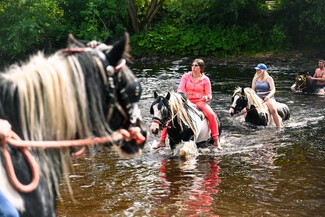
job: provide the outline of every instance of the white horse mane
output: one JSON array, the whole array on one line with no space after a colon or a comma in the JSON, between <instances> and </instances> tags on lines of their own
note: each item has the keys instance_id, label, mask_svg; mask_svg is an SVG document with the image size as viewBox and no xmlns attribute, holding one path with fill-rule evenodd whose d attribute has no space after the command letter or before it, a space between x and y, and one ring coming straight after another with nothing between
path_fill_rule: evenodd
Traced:
<instances>
[{"instance_id":1,"label":"white horse mane","mask_svg":"<svg viewBox=\"0 0 325 217\"><path fill-rule=\"evenodd\" d=\"M248 101L247 107L250 108L251 105L253 105L255 106L258 113L263 112L265 112L263 105L262 106L263 101L256 93L252 88L248 87L247 87L243 89L244 91L244 93ZM233 96L237 95L242 92L242 88L241 87L237 87L234 92Z\"/></svg>"},{"instance_id":2,"label":"white horse mane","mask_svg":"<svg viewBox=\"0 0 325 217\"><path fill-rule=\"evenodd\" d=\"M64 140L75 139L76 135L82 138L86 138L92 135L92 134L85 83L85 77L79 62L74 56L64 57L58 52L47 58L41 51L38 54L31 57L29 61L21 65L16 64L11 66L5 73L1 73L0 80L3 83L11 83L13 87L17 90L19 98L19 113L22 133L25 140L39 141L52 140ZM63 176L71 193L72 191L69 181L68 175L71 168L70 159L70 150L66 148L49 150L35 149L31 150L36 153L36 159L42 167L41 171L48 183L50 189L52 188L50 179L53 179L56 190L60 199L59 183L60 179L55 168L57 163L61 162ZM105 135L109 135L107 123L104 121L98 124L98 130Z\"/></svg>"},{"instance_id":3,"label":"white horse mane","mask_svg":"<svg viewBox=\"0 0 325 217\"><path fill-rule=\"evenodd\" d=\"M184 98L179 94L174 92L171 92L171 96L169 100L169 104L171 109L172 116L173 118L176 114L177 116L177 121L182 128L182 121L186 123L192 130L194 134L194 138L198 137L197 136L197 128L195 125L195 124L190 117L184 105L185 105L194 110L197 109L187 98L185 102Z\"/></svg>"}]
</instances>

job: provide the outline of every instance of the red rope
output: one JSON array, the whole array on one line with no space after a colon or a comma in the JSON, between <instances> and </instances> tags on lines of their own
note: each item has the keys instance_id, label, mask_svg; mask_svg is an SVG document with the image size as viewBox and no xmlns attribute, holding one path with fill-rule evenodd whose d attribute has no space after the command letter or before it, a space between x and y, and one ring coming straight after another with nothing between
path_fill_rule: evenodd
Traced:
<instances>
[{"instance_id":1,"label":"red rope","mask_svg":"<svg viewBox=\"0 0 325 217\"><path fill-rule=\"evenodd\" d=\"M85 153L87 149L86 145L103 144L103 143L114 142L122 140L130 140L134 139L137 144L142 144L146 138L142 135L140 127L133 127L129 129L129 131L122 129L115 133L110 136L89 138L85 139L75 140L49 141L25 141L21 140L17 134L11 130L11 126L8 121L0 119L0 146L2 150L6 166L8 178L13 187L22 192L27 193L35 190L38 185L40 177L39 170L36 162L34 158L27 148L53 148L76 147L83 146L79 151L73 154L74 157L78 157ZM11 157L6 146L6 142L12 146L20 148L28 163L32 173L32 180L28 185L24 185L17 179L12 162Z\"/></svg>"}]
</instances>

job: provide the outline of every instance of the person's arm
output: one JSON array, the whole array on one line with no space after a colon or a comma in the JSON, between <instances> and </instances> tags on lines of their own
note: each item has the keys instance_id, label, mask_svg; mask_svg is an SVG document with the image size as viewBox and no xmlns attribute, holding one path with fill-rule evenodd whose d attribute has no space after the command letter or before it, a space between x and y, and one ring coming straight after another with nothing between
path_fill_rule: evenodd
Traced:
<instances>
[{"instance_id":1,"label":"person's arm","mask_svg":"<svg viewBox=\"0 0 325 217\"><path fill-rule=\"evenodd\" d=\"M313 76L310 77L311 80L318 80L317 75L318 73L318 69L316 69Z\"/></svg>"},{"instance_id":2,"label":"person's arm","mask_svg":"<svg viewBox=\"0 0 325 217\"><path fill-rule=\"evenodd\" d=\"M264 101L268 100L270 98L275 95L276 90L273 78L270 76L267 78L267 80L270 86L271 91L270 92L264 99Z\"/></svg>"},{"instance_id":3,"label":"person's arm","mask_svg":"<svg viewBox=\"0 0 325 217\"><path fill-rule=\"evenodd\" d=\"M184 73L181 79L180 83L177 90L178 93L186 93L186 79L187 81L186 77L186 73L185 75Z\"/></svg>"},{"instance_id":4,"label":"person's arm","mask_svg":"<svg viewBox=\"0 0 325 217\"><path fill-rule=\"evenodd\" d=\"M203 100L207 102L211 100L212 98L212 91L210 79L207 77L207 82L205 84L204 89L204 93Z\"/></svg>"},{"instance_id":5,"label":"person's arm","mask_svg":"<svg viewBox=\"0 0 325 217\"><path fill-rule=\"evenodd\" d=\"M254 77L252 81L251 87L255 92L256 90L256 78Z\"/></svg>"},{"instance_id":6,"label":"person's arm","mask_svg":"<svg viewBox=\"0 0 325 217\"><path fill-rule=\"evenodd\" d=\"M324 74L320 77L315 77L316 73L315 73L313 77L311 77L312 80L321 81L325 81L325 73L322 73Z\"/></svg>"}]
</instances>

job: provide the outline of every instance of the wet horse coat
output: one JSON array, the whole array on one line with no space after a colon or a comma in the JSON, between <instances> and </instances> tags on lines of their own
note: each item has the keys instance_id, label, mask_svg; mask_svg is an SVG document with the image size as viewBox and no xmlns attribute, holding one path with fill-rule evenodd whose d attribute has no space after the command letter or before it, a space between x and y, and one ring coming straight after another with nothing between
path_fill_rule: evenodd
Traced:
<instances>
[{"instance_id":1,"label":"wet horse coat","mask_svg":"<svg viewBox=\"0 0 325 217\"><path fill-rule=\"evenodd\" d=\"M245 114L245 121L252 124L256 125L265 126L270 125L273 121L272 117L267 107L263 102L261 98L257 95L253 89L249 88L243 88L240 87L236 88L232 97L232 103L231 107L229 111L231 116L240 113L244 109L246 109ZM283 121L290 119L290 110L286 104L277 102L277 110L278 114Z\"/></svg>"},{"instance_id":2,"label":"wet horse coat","mask_svg":"<svg viewBox=\"0 0 325 217\"><path fill-rule=\"evenodd\" d=\"M141 88L140 83L126 65L123 57L127 55L129 38L126 34L124 39L112 46L101 44L96 48L86 47L71 36L68 49L60 50L50 57L46 57L41 53L32 57L29 61L21 65L13 65L5 72L0 74L0 118L8 121L11 125L13 131L23 140L36 141L55 141L80 139L109 136L116 130L121 129L137 128L145 135L142 125L141 116L138 104L141 94ZM24 192L13 187L7 174L4 150L8 150L19 182L27 186L33 178L32 170L20 148L13 147L2 142L0 152L0 191L19 212L21 216L55 216L56 200L59 190L60 178L68 178L70 163L70 148L28 149L37 162L40 173L39 182L35 189ZM144 140L140 143L133 139L127 141L113 141L107 144L128 155L140 153L144 145Z\"/></svg>"},{"instance_id":3,"label":"wet horse coat","mask_svg":"<svg viewBox=\"0 0 325 217\"><path fill-rule=\"evenodd\" d=\"M157 135L162 128L167 126L167 133L169 137L171 149L175 149L176 146L183 141L185 142L192 140L196 143L198 147L205 147L209 142L213 144L213 142L207 120L202 112L182 94L171 92L173 93L168 92L166 96L159 96L155 91L154 95L156 100L151 104L150 112L153 116L153 120L151 125L150 130L152 134ZM216 116L219 130L219 136L221 135L222 129L218 116Z\"/></svg>"}]
</instances>

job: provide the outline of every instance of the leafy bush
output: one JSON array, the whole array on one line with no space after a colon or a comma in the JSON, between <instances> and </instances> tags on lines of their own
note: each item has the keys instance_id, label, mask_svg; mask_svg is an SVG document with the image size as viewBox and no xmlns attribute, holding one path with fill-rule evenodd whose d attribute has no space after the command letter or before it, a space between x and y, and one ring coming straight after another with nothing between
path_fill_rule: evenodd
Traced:
<instances>
[{"instance_id":1,"label":"leafy bush","mask_svg":"<svg viewBox=\"0 0 325 217\"><path fill-rule=\"evenodd\" d=\"M170 25L159 25L149 31L141 33L137 35L133 35L131 39L132 45L132 49L134 57L153 55L162 55L193 56L222 56L235 55L247 52L256 51L264 51L266 47L278 49L282 47L268 46L264 43L275 43L283 45L284 43L284 38L279 28L275 28L267 35L271 35L270 40L263 39L262 31L255 25L249 28L244 28L236 26L232 26L228 28L220 27L211 28L207 26L202 26L198 27L194 26L189 26L181 28L177 28Z\"/></svg>"}]
</instances>

